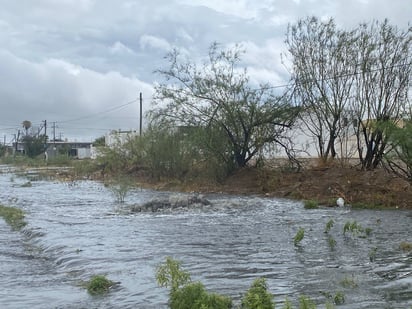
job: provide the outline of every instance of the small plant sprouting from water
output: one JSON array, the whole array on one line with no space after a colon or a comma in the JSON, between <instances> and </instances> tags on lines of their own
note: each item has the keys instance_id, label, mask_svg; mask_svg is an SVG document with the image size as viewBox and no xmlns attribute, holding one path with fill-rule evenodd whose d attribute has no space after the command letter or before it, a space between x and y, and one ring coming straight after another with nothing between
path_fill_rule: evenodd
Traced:
<instances>
[{"instance_id":1,"label":"small plant sprouting from water","mask_svg":"<svg viewBox=\"0 0 412 309\"><path fill-rule=\"evenodd\" d=\"M319 208L318 202L314 200L305 200L304 203L304 208L307 209L315 209Z\"/></svg>"},{"instance_id":2,"label":"small plant sprouting from water","mask_svg":"<svg viewBox=\"0 0 412 309\"><path fill-rule=\"evenodd\" d=\"M296 234L294 238L294 245L297 246L298 246L304 237L305 232L303 228L299 228L299 229Z\"/></svg>"},{"instance_id":3,"label":"small plant sprouting from water","mask_svg":"<svg viewBox=\"0 0 412 309\"><path fill-rule=\"evenodd\" d=\"M363 228L361 224L360 224L355 221L347 221L344 226L343 230L343 234L346 235L346 233L350 232L353 236L357 236L361 238L365 238L371 235L372 231L372 229L370 228Z\"/></svg>"},{"instance_id":4,"label":"small plant sprouting from water","mask_svg":"<svg viewBox=\"0 0 412 309\"><path fill-rule=\"evenodd\" d=\"M337 241L336 243L336 241L330 234L328 237L328 242L329 248L333 251L335 249Z\"/></svg>"},{"instance_id":5,"label":"small plant sprouting from water","mask_svg":"<svg viewBox=\"0 0 412 309\"><path fill-rule=\"evenodd\" d=\"M402 241L399 246L400 249L405 252L409 252L412 251L412 243L406 241Z\"/></svg>"},{"instance_id":6,"label":"small plant sprouting from water","mask_svg":"<svg viewBox=\"0 0 412 309\"><path fill-rule=\"evenodd\" d=\"M341 286L345 288L353 288L351 289L358 287L358 285L353 275L351 276L345 276L340 282Z\"/></svg>"},{"instance_id":7,"label":"small plant sprouting from water","mask_svg":"<svg viewBox=\"0 0 412 309\"><path fill-rule=\"evenodd\" d=\"M336 292L333 298L333 302L337 305L341 305L345 303L345 296L343 292L339 291L337 292Z\"/></svg>"},{"instance_id":8,"label":"small plant sprouting from water","mask_svg":"<svg viewBox=\"0 0 412 309\"><path fill-rule=\"evenodd\" d=\"M329 232L333 226L334 224L334 220L332 219L330 219L326 224L325 228L324 233L329 233Z\"/></svg>"},{"instance_id":9,"label":"small plant sprouting from water","mask_svg":"<svg viewBox=\"0 0 412 309\"><path fill-rule=\"evenodd\" d=\"M293 309L293 307L291 301L286 297L284 304L283 309Z\"/></svg>"},{"instance_id":10,"label":"small plant sprouting from water","mask_svg":"<svg viewBox=\"0 0 412 309\"><path fill-rule=\"evenodd\" d=\"M374 262L376 259L377 251L378 249L379 248L375 247L371 249L368 254L370 262Z\"/></svg>"},{"instance_id":11,"label":"small plant sprouting from water","mask_svg":"<svg viewBox=\"0 0 412 309\"><path fill-rule=\"evenodd\" d=\"M314 302L308 297L304 295L301 295L299 298L299 309L316 309L316 306Z\"/></svg>"},{"instance_id":12,"label":"small plant sprouting from water","mask_svg":"<svg viewBox=\"0 0 412 309\"><path fill-rule=\"evenodd\" d=\"M130 181L124 178L119 178L114 182L109 184L109 188L112 193L115 197L117 202L122 203L124 203L126 195L128 194L132 186Z\"/></svg>"},{"instance_id":13,"label":"small plant sprouting from water","mask_svg":"<svg viewBox=\"0 0 412 309\"><path fill-rule=\"evenodd\" d=\"M86 287L89 294L94 295L101 295L106 294L109 290L114 284L115 283L111 281L104 276L102 275L98 275L94 276L87 282Z\"/></svg>"},{"instance_id":14,"label":"small plant sprouting from water","mask_svg":"<svg viewBox=\"0 0 412 309\"><path fill-rule=\"evenodd\" d=\"M24 220L24 213L21 209L13 207L9 207L1 205L0 206L0 217L3 217L7 224L9 224L14 230L18 230L22 228L27 224Z\"/></svg>"}]
</instances>

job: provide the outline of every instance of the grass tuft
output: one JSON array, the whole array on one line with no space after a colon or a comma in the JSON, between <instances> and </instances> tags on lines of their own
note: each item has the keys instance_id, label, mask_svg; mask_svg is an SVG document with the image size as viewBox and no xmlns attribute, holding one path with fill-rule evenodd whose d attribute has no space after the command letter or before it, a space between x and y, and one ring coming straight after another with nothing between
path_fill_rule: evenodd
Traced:
<instances>
[{"instance_id":1,"label":"grass tuft","mask_svg":"<svg viewBox=\"0 0 412 309\"><path fill-rule=\"evenodd\" d=\"M304 203L304 208L307 209L315 209L319 208L319 205L317 201L313 200L305 200Z\"/></svg>"},{"instance_id":2,"label":"grass tuft","mask_svg":"<svg viewBox=\"0 0 412 309\"><path fill-rule=\"evenodd\" d=\"M106 294L109 290L114 284L115 283L111 281L104 276L102 275L96 275L91 278L89 282L87 282L86 287L89 294L94 295L101 295Z\"/></svg>"},{"instance_id":3,"label":"grass tuft","mask_svg":"<svg viewBox=\"0 0 412 309\"><path fill-rule=\"evenodd\" d=\"M27 223L24 220L24 213L21 209L13 207L9 207L1 205L0 206L0 217L4 217L3 218L6 222L8 224L15 230L19 230L24 227Z\"/></svg>"}]
</instances>

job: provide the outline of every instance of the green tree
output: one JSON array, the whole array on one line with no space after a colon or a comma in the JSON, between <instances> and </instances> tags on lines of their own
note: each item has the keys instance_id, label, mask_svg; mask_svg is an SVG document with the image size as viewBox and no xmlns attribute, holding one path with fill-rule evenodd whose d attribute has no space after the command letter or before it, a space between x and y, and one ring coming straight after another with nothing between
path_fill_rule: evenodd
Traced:
<instances>
[{"instance_id":1,"label":"green tree","mask_svg":"<svg viewBox=\"0 0 412 309\"><path fill-rule=\"evenodd\" d=\"M24 149L25 153L28 157L33 158L43 153L45 150L46 145L45 144L46 137L44 135L34 136L27 135L22 137L22 141L24 145Z\"/></svg>"},{"instance_id":2,"label":"green tree","mask_svg":"<svg viewBox=\"0 0 412 309\"><path fill-rule=\"evenodd\" d=\"M410 182L412 182L412 121L405 121L405 124L401 126L393 125L389 130L389 148L385 156L386 166L396 174L401 177L408 180Z\"/></svg>"},{"instance_id":3,"label":"green tree","mask_svg":"<svg viewBox=\"0 0 412 309\"><path fill-rule=\"evenodd\" d=\"M94 143L93 141L93 146L97 147L100 146L105 146L105 136L101 136L101 137L95 139Z\"/></svg>"},{"instance_id":4,"label":"green tree","mask_svg":"<svg viewBox=\"0 0 412 309\"><path fill-rule=\"evenodd\" d=\"M243 52L238 46L228 50L222 50L217 43L211 45L207 60L201 65L182 57L177 49L168 54L169 68L158 71L166 80L155 87L155 101L157 105L151 112L152 122L166 124L169 128L184 127L202 128L206 136L202 148L226 164L235 168L244 166L262 150L264 146L281 140L286 129L291 126L297 116L297 109L289 104L283 97L275 96L272 88L267 85L261 85L258 90L252 87L245 69L240 68L241 56Z\"/></svg>"}]
</instances>

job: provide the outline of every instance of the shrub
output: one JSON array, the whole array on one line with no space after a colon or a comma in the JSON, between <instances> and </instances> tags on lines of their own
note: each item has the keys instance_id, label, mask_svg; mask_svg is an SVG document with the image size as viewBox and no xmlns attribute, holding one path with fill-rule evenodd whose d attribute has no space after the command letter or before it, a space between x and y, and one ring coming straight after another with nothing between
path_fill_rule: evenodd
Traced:
<instances>
[{"instance_id":1,"label":"shrub","mask_svg":"<svg viewBox=\"0 0 412 309\"><path fill-rule=\"evenodd\" d=\"M130 190L132 186L131 182L126 178L122 177L118 177L118 179L114 182L109 184L109 189L115 197L117 202L122 203L124 203L126 195Z\"/></svg>"},{"instance_id":2,"label":"shrub","mask_svg":"<svg viewBox=\"0 0 412 309\"><path fill-rule=\"evenodd\" d=\"M205 289L202 283L198 282L190 283L172 292L169 304L171 309L227 309L232 307L232 303L231 299L225 296L220 295L213 293L208 293Z\"/></svg>"},{"instance_id":3,"label":"shrub","mask_svg":"<svg viewBox=\"0 0 412 309\"><path fill-rule=\"evenodd\" d=\"M313 200L305 200L304 203L304 208L307 209L317 209L319 206L317 201Z\"/></svg>"},{"instance_id":4,"label":"shrub","mask_svg":"<svg viewBox=\"0 0 412 309\"><path fill-rule=\"evenodd\" d=\"M345 303L345 298L344 293L339 291L340 292L337 292L334 296L333 300L336 305L340 305Z\"/></svg>"},{"instance_id":5,"label":"shrub","mask_svg":"<svg viewBox=\"0 0 412 309\"><path fill-rule=\"evenodd\" d=\"M315 304L311 299L304 295L301 295L299 298L299 309L316 309L316 305Z\"/></svg>"},{"instance_id":6,"label":"shrub","mask_svg":"<svg viewBox=\"0 0 412 309\"><path fill-rule=\"evenodd\" d=\"M353 276L349 277L350 276L345 276L345 278L340 281L340 284L345 288L356 288L358 285L355 280Z\"/></svg>"},{"instance_id":7,"label":"shrub","mask_svg":"<svg viewBox=\"0 0 412 309\"><path fill-rule=\"evenodd\" d=\"M187 272L181 269L181 263L175 260L170 257L167 257L165 263L158 266L156 272L156 279L159 286L164 287L170 287L172 292L177 289L181 286L190 282L190 274Z\"/></svg>"},{"instance_id":8,"label":"shrub","mask_svg":"<svg viewBox=\"0 0 412 309\"><path fill-rule=\"evenodd\" d=\"M104 294L108 292L110 288L114 283L102 275L96 275L95 277L94 275L86 285L88 293L92 295L100 295Z\"/></svg>"},{"instance_id":9,"label":"shrub","mask_svg":"<svg viewBox=\"0 0 412 309\"><path fill-rule=\"evenodd\" d=\"M24 220L24 213L21 209L13 207L9 207L1 205L0 206L0 217L3 217L7 224L9 224L14 230L18 230L22 228L27 224Z\"/></svg>"},{"instance_id":10,"label":"shrub","mask_svg":"<svg viewBox=\"0 0 412 309\"><path fill-rule=\"evenodd\" d=\"M267 291L267 286L265 278L256 278L249 289L242 299L241 308L244 309L273 309L274 307L273 299L273 295Z\"/></svg>"},{"instance_id":11,"label":"shrub","mask_svg":"<svg viewBox=\"0 0 412 309\"><path fill-rule=\"evenodd\" d=\"M227 309L232 307L232 300L228 297L213 293L210 293L206 291L202 283L198 282L194 283L190 282L190 274L182 269L180 262L175 260L170 257L167 257L165 263L158 265L156 273L156 279L159 285L163 287L170 287L170 293L169 304L171 309Z\"/></svg>"}]
</instances>

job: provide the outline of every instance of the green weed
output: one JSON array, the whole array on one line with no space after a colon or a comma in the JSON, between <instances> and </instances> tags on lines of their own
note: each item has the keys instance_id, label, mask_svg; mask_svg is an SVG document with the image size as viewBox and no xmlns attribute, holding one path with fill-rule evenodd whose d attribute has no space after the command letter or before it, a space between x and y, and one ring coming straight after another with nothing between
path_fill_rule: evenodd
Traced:
<instances>
[{"instance_id":1,"label":"green weed","mask_svg":"<svg viewBox=\"0 0 412 309\"><path fill-rule=\"evenodd\" d=\"M347 221L344 226L343 230L343 234L346 235L346 233L350 232L353 236L356 236L361 238L365 238L371 235L372 231L372 229L370 228L363 228L361 224L360 224L355 221Z\"/></svg>"},{"instance_id":2,"label":"green weed","mask_svg":"<svg viewBox=\"0 0 412 309\"><path fill-rule=\"evenodd\" d=\"M376 247L375 247L371 249L368 254L370 262L374 262L375 261L378 248Z\"/></svg>"},{"instance_id":3,"label":"green weed","mask_svg":"<svg viewBox=\"0 0 412 309\"><path fill-rule=\"evenodd\" d=\"M89 294L94 295L99 295L106 294L113 285L114 283L102 275L96 275L95 277L94 275L86 285L87 290Z\"/></svg>"},{"instance_id":4,"label":"green weed","mask_svg":"<svg viewBox=\"0 0 412 309\"><path fill-rule=\"evenodd\" d=\"M329 248L333 251L335 249L337 241L336 243L336 241L330 234L328 237L328 242Z\"/></svg>"},{"instance_id":5,"label":"green weed","mask_svg":"<svg viewBox=\"0 0 412 309\"><path fill-rule=\"evenodd\" d=\"M355 280L355 279L352 274L352 276L345 276L340 282L341 285L345 288L356 288L358 285Z\"/></svg>"},{"instance_id":6,"label":"green weed","mask_svg":"<svg viewBox=\"0 0 412 309\"><path fill-rule=\"evenodd\" d=\"M319 208L318 202L314 200L305 200L304 203L304 208L307 209L315 209Z\"/></svg>"},{"instance_id":7,"label":"green weed","mask_svg":"<svg viewBox=\"0 0 412 309\"><path fill-rule=\"evenodd\" d=\"M333 298L333 301L336 305L340 305L345 303L345 296L343 292L338 291L338 293L337 291Z\"/></svg>"},{"instance_id":8,"label":"green weed","mask_svg":"<svg viewBox=\"0 0 412 309\"><path fill-rule=\"evenodd\" d=\"M303 228L299 228L299 229L294 238L294 245L297 246L298 246L300 242L301 242L304 237L305 232Z\"/></svg>"},{"instance_id":9,"label":"green weed","mask_svg":"<svg viewBox=\"0 0 412 309\"><path fill-rule=\"evenodd\" d=\"M1 205L0 206L0 217L3 217L7 224L9 224L14 230L18 230L22 228L27 224L24 220L25 214L24 216L24 212L21 209L13 207L9 207Z\"/></svg>"},{"instance_id":10,"label":"green weed","mask_svg":"<svg viewBox=\"0 0 412 309\"><path fill-rule=\"evenodd\" d=\"M334 220L332 219L330 219L326 224L325 228L324 233L329 233L329 232L333 226L334 224Z\"/></svg>"},{"instance_id":11,"label":"green weed","mask_svg":"<svg viewBox=\"0 0 412 309\"><path fill-rule=\"evenodd\" d=\"M316 309L316 306L314 302L308 297L304 295L301 295L299 298L299 309Z\"/></svg>"},{"instance_id":12,"label":"green weed","mask_svg":"<svg viewBox=\"0 0 412 309\"><path fill-rule=\"evenodd\" d=\"M254 280L251 286L242 299L241 306L242 309L274 309L273 294L269 293L266 281L264 278L258 278Z\"/></svg>"}]
</instances>

